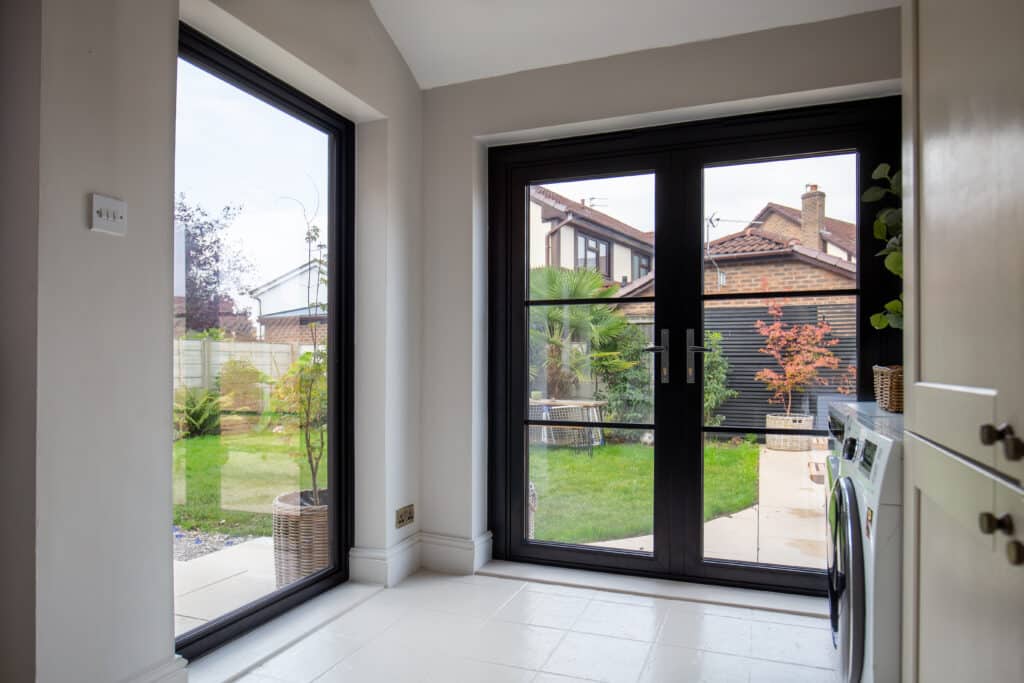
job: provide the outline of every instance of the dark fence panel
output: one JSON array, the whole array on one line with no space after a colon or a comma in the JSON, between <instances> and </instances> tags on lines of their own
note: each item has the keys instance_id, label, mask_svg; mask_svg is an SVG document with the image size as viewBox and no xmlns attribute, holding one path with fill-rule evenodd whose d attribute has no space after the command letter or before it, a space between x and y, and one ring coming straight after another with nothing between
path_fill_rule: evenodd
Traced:
<instances>
[{"instance_id":1,"label":"dark fence panel","mask_svg":"<svg viewBox=\"0 0 1024 683\"><path fill-rule=\"evenodd\" d=\"M770 323L772 319L766 306L736 307L705 307L705 330L722 332L722 350L729 364L728 386L740 394L728 400L716 412L726 418L720 427L735 428L740 432L745 428L765 428L765 414L785 412L782 405L769 403L770 393L764 383L754 379L758 371L767 367L782 372L771 356L761 352L766 339L756 330L756 321L761 320ZM823 319L832 326L832 337L840 341L831 349L841 361L837 371L823 371L821 376L830 380L827 386L815 385L794 396L792 413L815 414L815 428L824 429L827 416L824 406L831 400L847 398L837 390L844 385L844 375L848 367L857 365L856 335L856 307L852 300L848 303L825 303L814 305L784 305L782 321L791 324L814 324Z\"/></svg>"}]
</instances>

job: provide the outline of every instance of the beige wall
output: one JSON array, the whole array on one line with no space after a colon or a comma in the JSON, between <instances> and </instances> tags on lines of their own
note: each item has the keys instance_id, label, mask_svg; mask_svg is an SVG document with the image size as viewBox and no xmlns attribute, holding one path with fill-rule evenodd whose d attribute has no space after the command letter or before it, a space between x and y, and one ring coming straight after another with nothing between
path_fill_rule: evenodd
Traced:
<instances>
[{"instance_id":1,"label":"beige wall","mask_svg":"<svg viewBox=\"0 0 1024 683\"><path fill-rule=\"evenodd\" d=\"M784 28L524 72L425 91L424 186L425 247L424 356L422 391L423 438L422 529L486 543L486 351L487 347L486 282L486 143L548 137L862 96L899 92L899 14L895 9L824 22Z\"/></svg>"},{"instance_id":2,"label":"beige wall","mask_svg":"<svg viewBox=\"0 0 1024 683\"><path fill-rule=\"evenodd\" d=\"M39 4L31 0L0 1L0 100L4 103L0 110L0 189L5 197L22 199L10 202L0 221L0 310L4 311L4 328L0 368L0 433L4 433L3 474L0 478L0 538L4 538L4 558L0 567L0 681L32 681L35 667L35 563L36 350L38 247L38 202L32 200L39 192L39 106L41 46L41 14Z\"/></svg>"},{"instance_id":3,"label":"beige wall","mask_svg":"<svg viewBox=\"0 0 1024 683\"><path fill-rule=\"evenodd\" d=\"M173 0L138 3L125 0L43 0L42 5L39 174L37 376L36 487L36 676L39 681L115 681L145 678L157 671L174 676L170 526L172 517L170 448L171 304L173 152L177 3ZM88 231L88 194L101 191L128 202L128 235L119 238ZM70 329L76 344L65 343Z\"/></svg>"}]
</instances>

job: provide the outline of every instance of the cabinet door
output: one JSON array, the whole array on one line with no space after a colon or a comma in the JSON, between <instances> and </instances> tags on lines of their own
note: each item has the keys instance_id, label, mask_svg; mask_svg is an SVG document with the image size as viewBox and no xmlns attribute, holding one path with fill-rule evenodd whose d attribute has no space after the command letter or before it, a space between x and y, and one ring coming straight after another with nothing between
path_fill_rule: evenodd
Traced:
<instances>
[{"instance_id":1,"label":"cabinet door","mask_svg":"<svg viewBox=\"0 0 1024 683\"><path fill-rule=\"evenodd\" d=\"M992 511L995 485L990 479L924 441L909 434L905 444L905 537L904 541L903 680L908 682L965 681L980 683L1010 680L996 675L994 667L997 643L1000 639L993 616L1000 596L994 588L996 562L995 537L980 532L979 514Z\"/></svg>"},{"instance_id":2,"label":"cabinet door","mask_svg":"<svg viewBox=\"0 0 1024 683\"><path fill-rule=\"evenodd\" d=\"M906 334L907 428L1019 480L1024 479L1024 461L1009 462L1001 447L983 446L978 436L980 424L1008 422L1024 433L1024 185L1024 87L1020 87L1024 64L1024 4L1018 0L967 2L960 0L917 0L906 5L904 20L904 147L907 326Z\"/></svg>"},{"instance_id":3,"label":"cabinet door","mask_svg":"<svg viewBox=\"0 0 1024 683\"><path fill-rule=\"evenodd\" d=\"M1019 489L997 484L994 515L1002 519L1005 514L1013 523L1013 534L996 532L996 547L994 567L993 595L996 608L994 619L994 666L996 681L1024 681L1024 616L1024 564L1014 565L1009 559L1007 546L1012 543L1024 543L1024 496Z\"/></svg>"}]
</instances>

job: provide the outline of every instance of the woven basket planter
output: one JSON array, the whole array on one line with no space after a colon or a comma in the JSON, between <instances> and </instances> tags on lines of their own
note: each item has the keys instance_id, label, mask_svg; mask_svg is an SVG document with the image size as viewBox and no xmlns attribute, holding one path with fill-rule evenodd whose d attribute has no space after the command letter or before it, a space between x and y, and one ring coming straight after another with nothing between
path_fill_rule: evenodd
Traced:
<instances>
[{"instance_id":1,"label":"woven basket planter","mask_svg":"<svg viewBox=\"0 0 1024 683\"><path fill-rule=\"evenodd\" d=\"M813 429L814 421L813 415L801 415L767 414L766 419L766 425L767 429L790 430L808 430ZM766 447L774 450L797 451L806 451L811 449L812 436L804 435L768 434L766 438Z\"/></svg>"},{"instance_id":2,"label":"woven basket planter","mask_svg":"<svg viewBox=\"0 0 1024 683\"><path fill-rule=\"evenodd\" d=\"M317 505L302 502L310 498L310 491L295 491L278 496L274 501L272 507L275 574L277 587L280 588L328 567L330 562L329 515L329 497L326 491L321 491L321 504Z\"/></svg>"},{"instance_id":3,"label":"woven basket planter","mask_svg":"<svg viewBox=\"0 0 1024 683\"><path fill-rule=\"evenodd\" d=\"M874 392L877 403L883 409L890 412L899 413L903 412L904 383L903 378L903 367L899 365L887 366L877 366L873 366Z\"/></svg>"}]
</instances>

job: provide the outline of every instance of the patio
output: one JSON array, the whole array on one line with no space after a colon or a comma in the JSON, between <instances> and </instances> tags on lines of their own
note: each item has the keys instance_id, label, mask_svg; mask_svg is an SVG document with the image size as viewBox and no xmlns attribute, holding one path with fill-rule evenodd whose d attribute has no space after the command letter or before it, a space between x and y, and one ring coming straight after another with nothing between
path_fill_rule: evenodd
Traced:
<instances>
[{"instance_id":1,"label":"patio","mask_svg":"<svg viewBox=\"0 0 1024 683\"><path fill-rule=\"evenodd\" d=\"M176 637L211 620L247 604L276 590L272 538L261 537L186 561L174 561L174 608Z\"/></svg>"}]
</instances>

